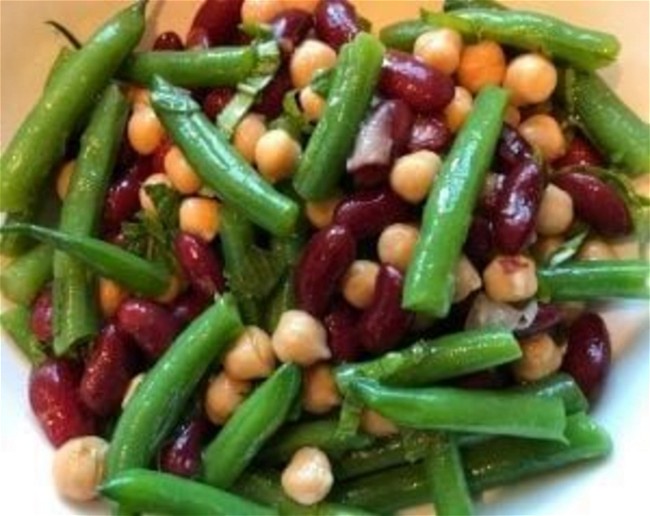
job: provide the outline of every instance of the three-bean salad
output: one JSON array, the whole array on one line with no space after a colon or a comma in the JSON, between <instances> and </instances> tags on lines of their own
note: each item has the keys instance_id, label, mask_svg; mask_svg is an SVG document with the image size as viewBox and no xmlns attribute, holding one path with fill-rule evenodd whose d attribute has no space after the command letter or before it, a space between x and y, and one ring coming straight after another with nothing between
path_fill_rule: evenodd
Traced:
<instances>
[{"instance_id":1,"label":"three-bean salad","mask_svg":"<svg viewBox=\"0 0 650 516\"><path fill-rule=\"evenodd\" d=\"M81 502L104 496L123 514L389 514L413 505L432 502L439 515L470 514L481 492L577 462L608 456L612 446L609 436L588 414L607 378L612 353L608 329L590 302L621 297L648 303L650 267L644 251L649 235L650 128L600 79L597 69L614 62L621 48L616 37L534 12L514 10L493 0L445 0L441 13L423 9L420 19L400 21L374 35L369 22L349 0L204 0L186 35L160 32L151 48L141 44L148 1L141 0L119 11L82 44L63 23L51 23L69 41L53 63L43 93L2 154L0 179L1 253L14 259L0 272L0 290L14 304L0 315L0 324L30 361L29 402L36 420L55 448L54 482L62 497ZM636 258L621 258L614 244L622 238L639 242Z\"/></svg>"}]
</instances>

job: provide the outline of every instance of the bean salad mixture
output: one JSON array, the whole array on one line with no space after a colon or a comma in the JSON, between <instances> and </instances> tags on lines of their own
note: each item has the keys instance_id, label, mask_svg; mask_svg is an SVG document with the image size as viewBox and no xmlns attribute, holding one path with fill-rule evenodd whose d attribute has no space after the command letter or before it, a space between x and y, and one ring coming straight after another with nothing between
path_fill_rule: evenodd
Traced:
<instances>
[{"instance_id":1,"label":"bean salad mixture","mask_svg":"<svg viewBox=\"0 0 650 516\"><path fill-rule=\"evenodd\" d=\"M589 302L622 298L648 302L650 266L644 248L650 236L650 130L599 76L597 70L615 61L620 49L616 37L539 13L515 10L493 0L446 0L438 13L423 6L420 19L399 21L374 34L369 22L351 0L203 0L184 38L174 32L159 33L151 48L141 44L148 1L140 0L117 13L82 44L63 23L50 22L68 41L51 67L42 95L2 153L0 178L1 254L13 258L0 272L0 291L13 304L0 315L0 324L32 365L28 397L35 419L55 449L53 480L62 497L79 502L104 497L120 514L323 515L391 514L413 505L433 503L439 516L469 514L483 491L582 461L606 457L613 447L609 435L588 414L607 378L612 355L608 328ZM622 239L635 242L636 257L622 256L615 244Z\"/></svg>"}]
</instances>

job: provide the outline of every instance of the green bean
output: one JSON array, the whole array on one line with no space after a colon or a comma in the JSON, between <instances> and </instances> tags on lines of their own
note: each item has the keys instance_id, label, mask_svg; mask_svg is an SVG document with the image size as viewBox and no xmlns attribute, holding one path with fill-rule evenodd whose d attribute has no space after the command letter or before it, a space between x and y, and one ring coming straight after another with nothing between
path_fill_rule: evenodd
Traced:
<instances>
[{"instance_id":1,"label":"green bean","mask_svg":"<svg viewBox=\"0 0 650 516\"><path fill-rule=\"evenodd\" d=\"M96 100L97 95L103 91L121 63L137 44L144 30L144 14L146 1L142 0L119 13L96 32L86 44L70 58L53 83L44 93L14 136L0 160L0 210L14 213L28 210L36 201L39 192L43 191L50 170L62 158L66 141L80 119Z\"/></svg>"},{"instance_id":2,"label":"green bean","mask_svg":"<svg viewBox=\"0 0 650 516\"><path fill-rule=\"evenodd\" d=\"M178 336L172 345L147 374L118 420L106 460L106 477L109 481L119 473L129 469L147 466L164 439L177 422L199 382L212 363L243 330L236 307L231 297L227 295L220 298L197 318Z\"/></svg>"},{"instance_id":3,"label":"green bean","mask_svg":"<svg viewBox=\"0 0 650 516\"><path fill-rule=\"evenodd\" d=\"M53 250L49 245L40 244L15 260L0 271L0 290L6 298L16 303L27 305L32 302L47 282L52 278Z\"/></svg>"},{"instance_id":4,"label":"green bean","mask_svg":"<svg viewBox=\"0 0 650 516\"><path fill-rule=\"evenodd\" d=\"M268 516L279 514L275 510L244 499L230 493L197 482L173 475L141 469L130 469L115 476L99 487L100 494L131 510L150 513L195 516L193 515L207 514L219 516Z\"/></svg>"},{"instance_id":5,"label":"green bean","mask_svg":"<svg viewBox=\"0 0 650 516\"><path fill-rule=\"evenodd\" d=\"M544 379L518 387L514 391L523 393L534 394L539 397L558 398L562 400L567 415L571 415L580 412L585 412L589 409L589 404L582 391L571 376L565 373L557 373Z\"/></svg>"},{"instance_id":6,"label":"green bean","mask_svg":"<svg viewBox=\"0 0 650 516\"><path fill-rule=\"evenodd\" d=\"M551 16L527 11L505 10L489 8L455 10L452 14L423 11L422 20L435 26L443 26L457 29L463 36L488 39L507 45L528 50L541 52L553 58L581 69L592 70L608 65L617 58L620 48L620 44L617 38L610 34L578 27Z\"/></svg>"},{"instance_id":7,"label":"green bean","mask_svg":"<svg viewBox=\"0 0 650 516\"><path fill-rule=\"evenodd\" d=\"M285 421L300 390L301 382L300 368L294 364L284 364L244 401L204 452L203 461L206 482L217 487L226 488L230 487L252 460L264 444Z\"/></svg>"},{"instance_id":8,"label":"green bean","mask_svg":"<svg viewBox=\"0 0 650 516\"><path fill-rule=\"evenodd\" d=\"M446 12L450 12L462 9L477 8L489 8L501 10L508 9L504 5L494 0L444 0L443 9Z\"/></svg>"},{"instance_id":9,"label":"green bean","mask_svg":"<svg viewBox=\"0 0 650 516\"><path fill-rule=\"evenodd\" d=\"M473 506L462 465L459 450L454 438L446 434L439 434L433 442L425 463L425 467L428 479L429 487L436 512L439 516L452 515L473 515Z\"/></svg>"},{"instance_id":10,"label":"green bean","mask_svg":"<svg viewBox=\"0 0 650 516\"><path fill-rule=\"evenodd\" d=\"M49 244L57 250L63 251L82 261L92 270L102 276L114 280L131 291L145 295L154 296L160 295L166 291L169 285L170 277L169 271L161 264L150 262L105 241L88 237L81 237L42 227L28 224L11 224L0 227L0 234L7 234L14 233L23 234Z\"/></svg>"},{"instance_id":11,"label":"green bean","mask_svg":"<svg viewBox=\"0 0 650 516\"><path fill-rule=\"evenodd\" d=\"M387 353L380 357L370 361L339 366L336 370L336 379L340 389L345 392L349 383L358 377L365 377L384 382L388 385L405 386L419 386L485 369L506 363L521 357L521 349L511 332L498 329L483 329L462 332L444 336L428 341L424 340L404 349Z\"/></svg>"},{"instance_id":12,"label":"green bean","mask_svg":"<svg viewBox=\"0 0 650 516\"><path fill-rule=\"evenodd\" d=\"M483 391L469 391L461 389L440 387L413 389L387 387L373 380L358 378L349 385L350 392L364 404L400 426L425 430L445 430L462 432L517 436L541 439L562 440L566 420L564 408L561 399L541 398L534 395L509 392Z\"/></svg>"},{"instance_id":13,"label":"green bean","mask_svg":"<svg viewBox=\"0 0 650 516\"><path fill-rule=\"evenodd\" d=\"M601 260L597 261L588 261L570 262L556 267L538 269L537 274L539 285L537 297L559 301L575 301L620 298L631 299L648 299L650 295L650 263L643 260Z\"/></svg>"},{"instance_id":14,"label":"green bean","mask_svg":"<svg viewBox=\"0 0 650 516\"><path fill-rule=\"evenodd\" d=\"M343 46L340 52L325 110L310 139L295 176L293 184L297 192L304 198L310 200L324 198L331 194L345 168L345 162L354 144L355 138L373 95L376 84L379 78L384 52L384 48L376 38L366 33L360 33L353 41Z\"/></svg>"},{"instance_id":15,"label":"green bean","mask_svg":"<svg viewBox=\"0 0 650 516\"><path fill-rule=\"evenodd\" d=\"M611 162L624 167L621 172L634 176L650 172L650 125L645 122L620 99L601 77L594 73L569 70L565 72L563 97L565 104L570 112L578 121L588 136Z\"/></svg>"},{"instance_id":16,"label":"green bean","mask_svg":"<svg viewBox=\"0 0 650 516\"><path fill-rule=\"evenodd\" d=\"M42 348L41 344L32 332L30 323L31 317L31 312L27 307L18 305L5 311L0 314L0 325L12 339L13 341L33 366L37 366L43 362L47 357Z\"/></svg>"},{"instance_id":17,"label":"green bean","mask_svg":"<svg viewBox=\"0 0 650 516\"><path fill-rule=\"evenodd\" d=\"M125 128L129 107L127 101L116 84L107 88L94 110L89 123L82 137L80 150L61 213L60 231L80 237L93 236L97 231L103 209L105 195ZM54 253L53 312L54 335L53 348L57 355L63 354L74 345L89 339L98 332L98 312L96 302L96 283L87 266L81 261L60 251Z\"/></svg>"},{"instance_id":18,"label":"green bean","mask_svg":"<svg viewBox=\"0 0 650 516\"><path fill-rule=\"evenodd\" d=\"M297 204L278 192L263 179L230 145L226 138L203 113L200 106L194 102L189 94L172 86L161 78L154 78L151 101L154 108L171 137L182 150L187 159L205 183L216 191L225 202L236 208L253 222L275 235L288 235L294 229L299 213Z\"/></svg>"},{"instance_id":19,"label":"green bean","mask_svg":"<svg viewBox=\"0 0 650 516\"><path fill-rule=\"evenodd\" d=\"M418 37L427 32L433 30L433 26L418 19L412 20L401 21L387 26L381 29L379 33L379 38L383 44L390 48L396 49L407 52L412 52L416 41Z\"/></svg>"},{"instance_id":20,"label":"green bean","mask_svg":"<svg viewBox=\"0 0 650 516\"><path fill-rule=\"evenodd\" d=\"M421 232L406 277L403 298L403 306L408 309L428 313L437 317L444 317L448 313L453 295L456 265L460 257L461 250L467 235L473 209L483 184L485 175L492 160L508 98L507 92L499 88L488 86L479 93L469 116L456 138L452 148L432 189L425 207Z\"/></svg>"}]
</instances>

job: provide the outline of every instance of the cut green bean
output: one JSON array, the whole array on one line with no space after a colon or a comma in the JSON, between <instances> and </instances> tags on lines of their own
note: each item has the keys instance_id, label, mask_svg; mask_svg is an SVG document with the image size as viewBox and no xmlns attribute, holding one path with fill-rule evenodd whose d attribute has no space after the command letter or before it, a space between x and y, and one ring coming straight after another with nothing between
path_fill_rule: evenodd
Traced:
<instances>
[{"instance_id":1,"label":"cut green bean","mask_svg":"<svg viewBox=\"0 0 650 516\"><path fill-rule=\"evenodd\" d=\"M46 244L40 244L25 254L17 258L10 264L0 270L0 290L7 299L19 304L28 305L34 300L43 287L52 278L53 248Z\"/></svg>"},{"instance_id":2,"label":"cut green bean","mask_svg":"<svg viewBox=\"0 0 650 516\"><path fill-rule=\"evenodd\" d=\"M265 443L285 421L300 390L301 382L300 368L294 364L284 364L245 400L206 449L203 456L204 474L206 482L217 487L229 488L249 464Z\"/></svg>"},{"instance_id":3,"label":"cut green bean","mask_svg":"<svg viewBox=\"0 0 650 516\"><path fill-rule=\"evenodd\" d=\"M580 412L586 412L589 408L589 404L582 391L571 376L565 373L556 373L556 374L535 382L513 389L517 392L532 394L540 397L553 398L558 398L562 400L567 415L571 415Z\"/></svg>"},{"instance_id":4,"label":"cut green bean","mask_svg":"<svg viewBox=\"0 0 650 516\"><path fill-rule=\"evenodd\" d=\"M80 150L62 209L59 231L80 237L95 236L100 220L106 192L123 135L129 109L128 103L117 85L110 85L103 94L94 110L89 123L82 137ZM66 353L72 346L88 340L98 332L98 313L96 289L96 279L82 261L63 252L57 250L54 255L53 274L53 327L54 333L53 348L57 356Z\"/></svg>"},{"instance_id":5,"label":"cut green bean","mask_svg":"<svg viewBox=\"0 0 650 516\"><path fill-rule=\"evenodd\" d=\"M508 9L504 5L495 0L444 0L443 9L446 12L456 11L461 9L478 8L488 8L502 10Z\"/></svg>"},{"instance_id":6,"label":"cut green bean","mask_svg":"<svg viewBox=\"0 0 650 516\"><path fill-rule=\"evenodd\" d=\"M460 432L518 436L539 439L562 440L566 419L562 400L541 398L531 394L489 391L469 391L461 389L439 387L414 389L387 387L373 380L358 378L349 385L350 392L364 404L400 426L424 430L444 430Z\"/></svg>"},{"instance_id":7,"label":"cut green bean","mask_svg":"<svg viewBox=\"0 0 650 516\"><path fill-rule=\"evenodd\" d=\"M323 199L332 193L345 168L345 162L354 145L354 141L372 98L376 84L379 78L384 52L384 48L376 38L366 33L359 33L353 41L343 46L340 52L326 108L309 141L293 181L296 191L307 200Z\"/></svg>"},{"instance_id":8,"label":"cut green bean","mask_svg":"<svg viewBox=\"0 0 650 516\"><path fill-rule=\"evenodd\" d=\"M597 261L583 261L566 263L558 267L538 269L537 273L539 285L538 292L538 298L560 301L583 301L618 298L629 299L650 299L650 263L643 260L599 260Z\"/></svg>"},{"instance_id":9,"label":"cut green bean","mask_svg":"<svg viewBox=\"0 0 650 516\"><path fill-rule=\"evenodd\" d=\"M123 250L119 247L98 239L87 237L79 237L42 227L29 224L11 224L0 227L0 234L7 234L14 233L23 234L46 243L57 249L65 252L84 262L93 271L102 276L113 280L134 292L149 296L160 296L167 290L170 280L170 273L163 265L145 260L136 255Z\"/></svg>"},{"instance_id":10,"label":"cut green bean","mask_svg":"<svg viewBox=\"0 0 650 516\"><path fill-rule=\"evenodd\" d=\"M431 24L418 20L407 20L388 25L380 30L379 35L381 42L389 48L396 49L407 52L412 52L414 47L415 42L419 36L434 29Z\"/></svg>"},{"instance_id":11,"label":"cut green bean","mask_svg":"<svg viewBox=\"0 0 650 516\"><path fill-rule=\"evenodd\" d=\"M174 87L159 77L154 79L151 97L152 104L166 129L174 141L182 150L187 159L206 184L216 191L225 202L236 208L250 220L275 235L286 235L292 232L296 224L299 213L298 205L287 197L279 193L248 164L229 143L226 137L203 113L200 107L187 92Z\"/></svg>"},{"instance_id":12,"label":"cut green bean","mask_svg":"<svg viewBox=\"0 0 650 516\"><path fill-rule=\"evenodd\" d=\"M174 475L140 469L130 469L115 476L99 487L99 491L102 495L133 511L150 513L194 516L202 514L220 516L271 516L279 513L276 511L227 492L190 480Z\"/></svg>"},{"instance_id":13,"label":"cut green bean","mask_svg":"<svg viewBox=\"0 0 650 516\"><path fill-rule=\"evenodd\" d=\"M32 332L30 323L31 317L31 312L27 307L19 305L4 311L0 316L0 325L6 332L24 355L33 366L37 366L43 362L47 357L42 348L41 344Z\"/></svg>"},{"instance_id":14,"label":"cut green bean","mask_svg":"<svg viewBox=\"0 0 650 516\"><path fill-rule=\"evenodd\" d=\"M592 70L611 64L617 57L620 50L620 44L617 38L613 35L572 25L560 19L544 14L526 11L502 10L491 8L460 9L450 14L423 11L422 20L435 26L450 27L460 32L463 36L492 40L502 44L533 51L541 52L556 60L564 62L581 69Z\"/></svg>"},{"instance_id":15,"label":"cut green bean","mask_svg":"<svg viewBox=\"0 0 650 516\"><path fill-rule=\"evenodd\" d=\"M508 95L504 89L488 86L481 91L477 97L472 110L455 140L453 146L429 195L425 208L422 227L406 277L403 298L403 306L408 309L429 314L441 318L447 316L453 297L456 267L469 227L472 213L484 181L484 177L491 162L500 132Z\"/></svg>"}]
</instances>

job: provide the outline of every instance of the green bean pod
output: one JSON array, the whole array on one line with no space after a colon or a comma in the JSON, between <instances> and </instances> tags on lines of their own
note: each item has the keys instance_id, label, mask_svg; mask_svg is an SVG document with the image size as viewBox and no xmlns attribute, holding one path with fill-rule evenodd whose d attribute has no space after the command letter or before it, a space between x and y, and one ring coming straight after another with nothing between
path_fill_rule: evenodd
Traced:
<instances>
[{"instance_id":1,"label":"green bean pod","mask_svg":"<svg viewBox=\"0 0 650 516\"><path fill-rule=\"evenodd\" d=\"M39 366L47 357L42 348L41 344L32 332L30 324L31 316L31 312L27 307L18 305L5 311L0 314L0 325L12 339L23 354L33 366Z\"/></svg>"},{"instance_id":2,"label":"green bean pod","mask_svg":"<svg viewBox=\"0 0 650 516\"><path fill-rule=\"evenodd\" d=\"M58 250L63 251L83 262L90 269L102 276L115 281L131 291L148 296L160 296L167 290L171 277L169 272L163 265L151 262L102 240L88 237L81 237L42 227L29 224L11 224L0 227L0 234L9 234L14 233L23 234L46 243Z\"/></svg>"},{"instance_id":3,"label":"green bean pod","mask_svg":"<svg viewBox=\"0 0 650 516\"><path fill-rule=\"evenodd\" d=\"M644 260L599 260L597 261L588 261L570 262L556 267L537 269L537 275L539 284L538 293L539 298L560 301L583 301L618 298L629 299L650 299L650 263Z\"/></svg>"},{"instance_id":4,"label":"green bean pod","mask_svg":"<svg viewBox=\"0 0 650 516\"><path fill-rule=\"evenodd\" d=\"M273 435L286 419L300 390L301 382L300 368L294 364L284 364L245 400L206 449L203 456L204 474L206 482L217 487L226 488L230 487L253 459L267 440Z\"/></svg>"},{"instance_id":5,"label":"green bean pod","mask_svg":"<svg viewBox=\"0 0 650 516\"><path fill-rule=\"evenodd\" d=\"M172 86L164 80L158 77L153 80L151 103L171 137L182 150L187 159L206 184L215 190L224 201L235 207L250 220L275 235L286 235L291 233L295 226L299 213L298 206L292 200L278 192L257 173L231 146L226 138L203 113L200 106L194 102L189 94Z\"/></svg>"},{"instance_id":6,"label":"green bean pod","mask_svg":"<svg viewBox=\"0 0 650 516\"><path fill-rule=\"evenodd\" d=\"M82 137L80 150L62 209L59 230L65 233L81 237L94 236L99 225L106 192L123 135L129 109L128 103L117 85L113 84L107 88L94 110L89 123ZM98 311L96 301L96 282L88 267L82 261L58 250L54 256L53 308L54 350L59 356L76 344L89 339L98 332Z\"/></svg>"},{"instance_id":7,"label":"green bean pod","mask_svg":"<svg viewBox=\"0 0 650 516\"><path fill-rule=\"evenodd\" d=\"M434 29L431 25L418 19L419 20L411 20L401 21L387 26L381 29L379 33L379 37L381 41L386 47L396 49L407 52L412 52L414 47L415 42L419 36Z\"/></svg>"},{"instance_id":8,"label":"green bean pod","mask_svg":"<svg viewBox=\"0 0 650 516\"><path fill-rule=\"evenodd\" d=\"M433 25L453 28L466 37L488 39L506 45L543 53L552 58L580 69L592 70L609 65L616 59L620 50L620 44L617 38L610 34L575 26L552 16L528 11L502 10L491 8L459 9L450 14L423 11L422 20Z\"/></svg>"},{"instance_id":9,"label":"green bean pod","mask_svg":"<svg viewBox=\"0 0 650 516\"><path fill-rule=\"evenodd\" d=\"M7 299L19 304L28 305L34 300L43 287L52 278L53 250L51 246L44 244L40 244L15 260L0 271L0 290Z\"/></svg>"},{"instance_id":10,"label":"green bean pod","mask_svg":"<svg viewBox=\"0 0 650 516\"><path fill-rule=\"evenodd\" d=\"M118 420L106 460L106 477L109 481L122 471L134 468L146 467L167 435L177 422L200 380L214 361L243 330L236 307L229 295L220 298L188 326L176 339L172 345L147 374Z\"/></svg>"},{"instance_id":11,"label":"green bean pod","mask_svg":"<svg viewBox=\"0 0 650 516\"><path fill-rule=\"evenodd\" d=\"M310 139L293 181L295 189L304 199L313 200L326 198L332 192L345 169L346 160L353 147L357 133L372 99L383 61L384 48L376 38L366 33L359 33L353 41L343 46L340 52L328 98L327 106Z\"/></svg>"},{"instance_id":12,"label":"green bean pod","mask_svg":"<svg viewBox=\"0 0 650 516\"><path fill-rule=\"evenodd\" d=\"M456 267L469 227L473 210L484 181L485 175L493 157L508 98L507 91L489 85L479 93L469 116L458 134L429 195L424 211L422 227L406 277L403 298L403 306L408 309L427 313L440 318L447 316L452 301Z\"/></svg>"},{"instance_id":13,"label":"green bean pod","mask_svg":"<svg viewBox=\"0 0 650 516\"><path fill-rule=\"evenodd\" d=\"M512 390L527 394L533 394L539 397L552 398L557 398L562 400L567 415L570 415L581 412L587 412L589 408L589 403L582 391L573 378L569 375L565 373L557 373L543 379L520 386Z\"/></svg>"},{"instance_id":14,"label":"green bean pod","mask_svg":"<svg viewBox=\"0 0 650 516\"><path fill-rule=\"evenodd\" d=\"M194 516L194 515L207 514L218 516L267 516L278 515L276 511L227 492L197 482L173 475L141 469L131 469L118 474L99 487L101 495L133 511L160 514L168 514Z\"/></svg>"},{"instance_id":15,"label":"green bean pod","mask_svg":"<svg viewBox=\"0 0 650 516\"><path fill-rule=\"evenodd\" d=\"M105 88L119 66L138 43L144 30L144 14L146 1L142 0L117 14L95 33L87 43L70 58L53 83L44 93L14 136L0 160L0 211L19 212L29 209L43 189L50 171L63 156L65 143L78 122Z\"/></svg>"},{"instance_id":16,"label":"green bean pod","mask_svg":"<svg viewBox=\"0 0 650 516\"><path fill-rule=\"evenodd\" d=\"M444 12L450 12L462 9L477 8L489 8L501 10L508 9L504 5L495 0L444 0L443 7Z\"/></svg>"}]
</instances>

